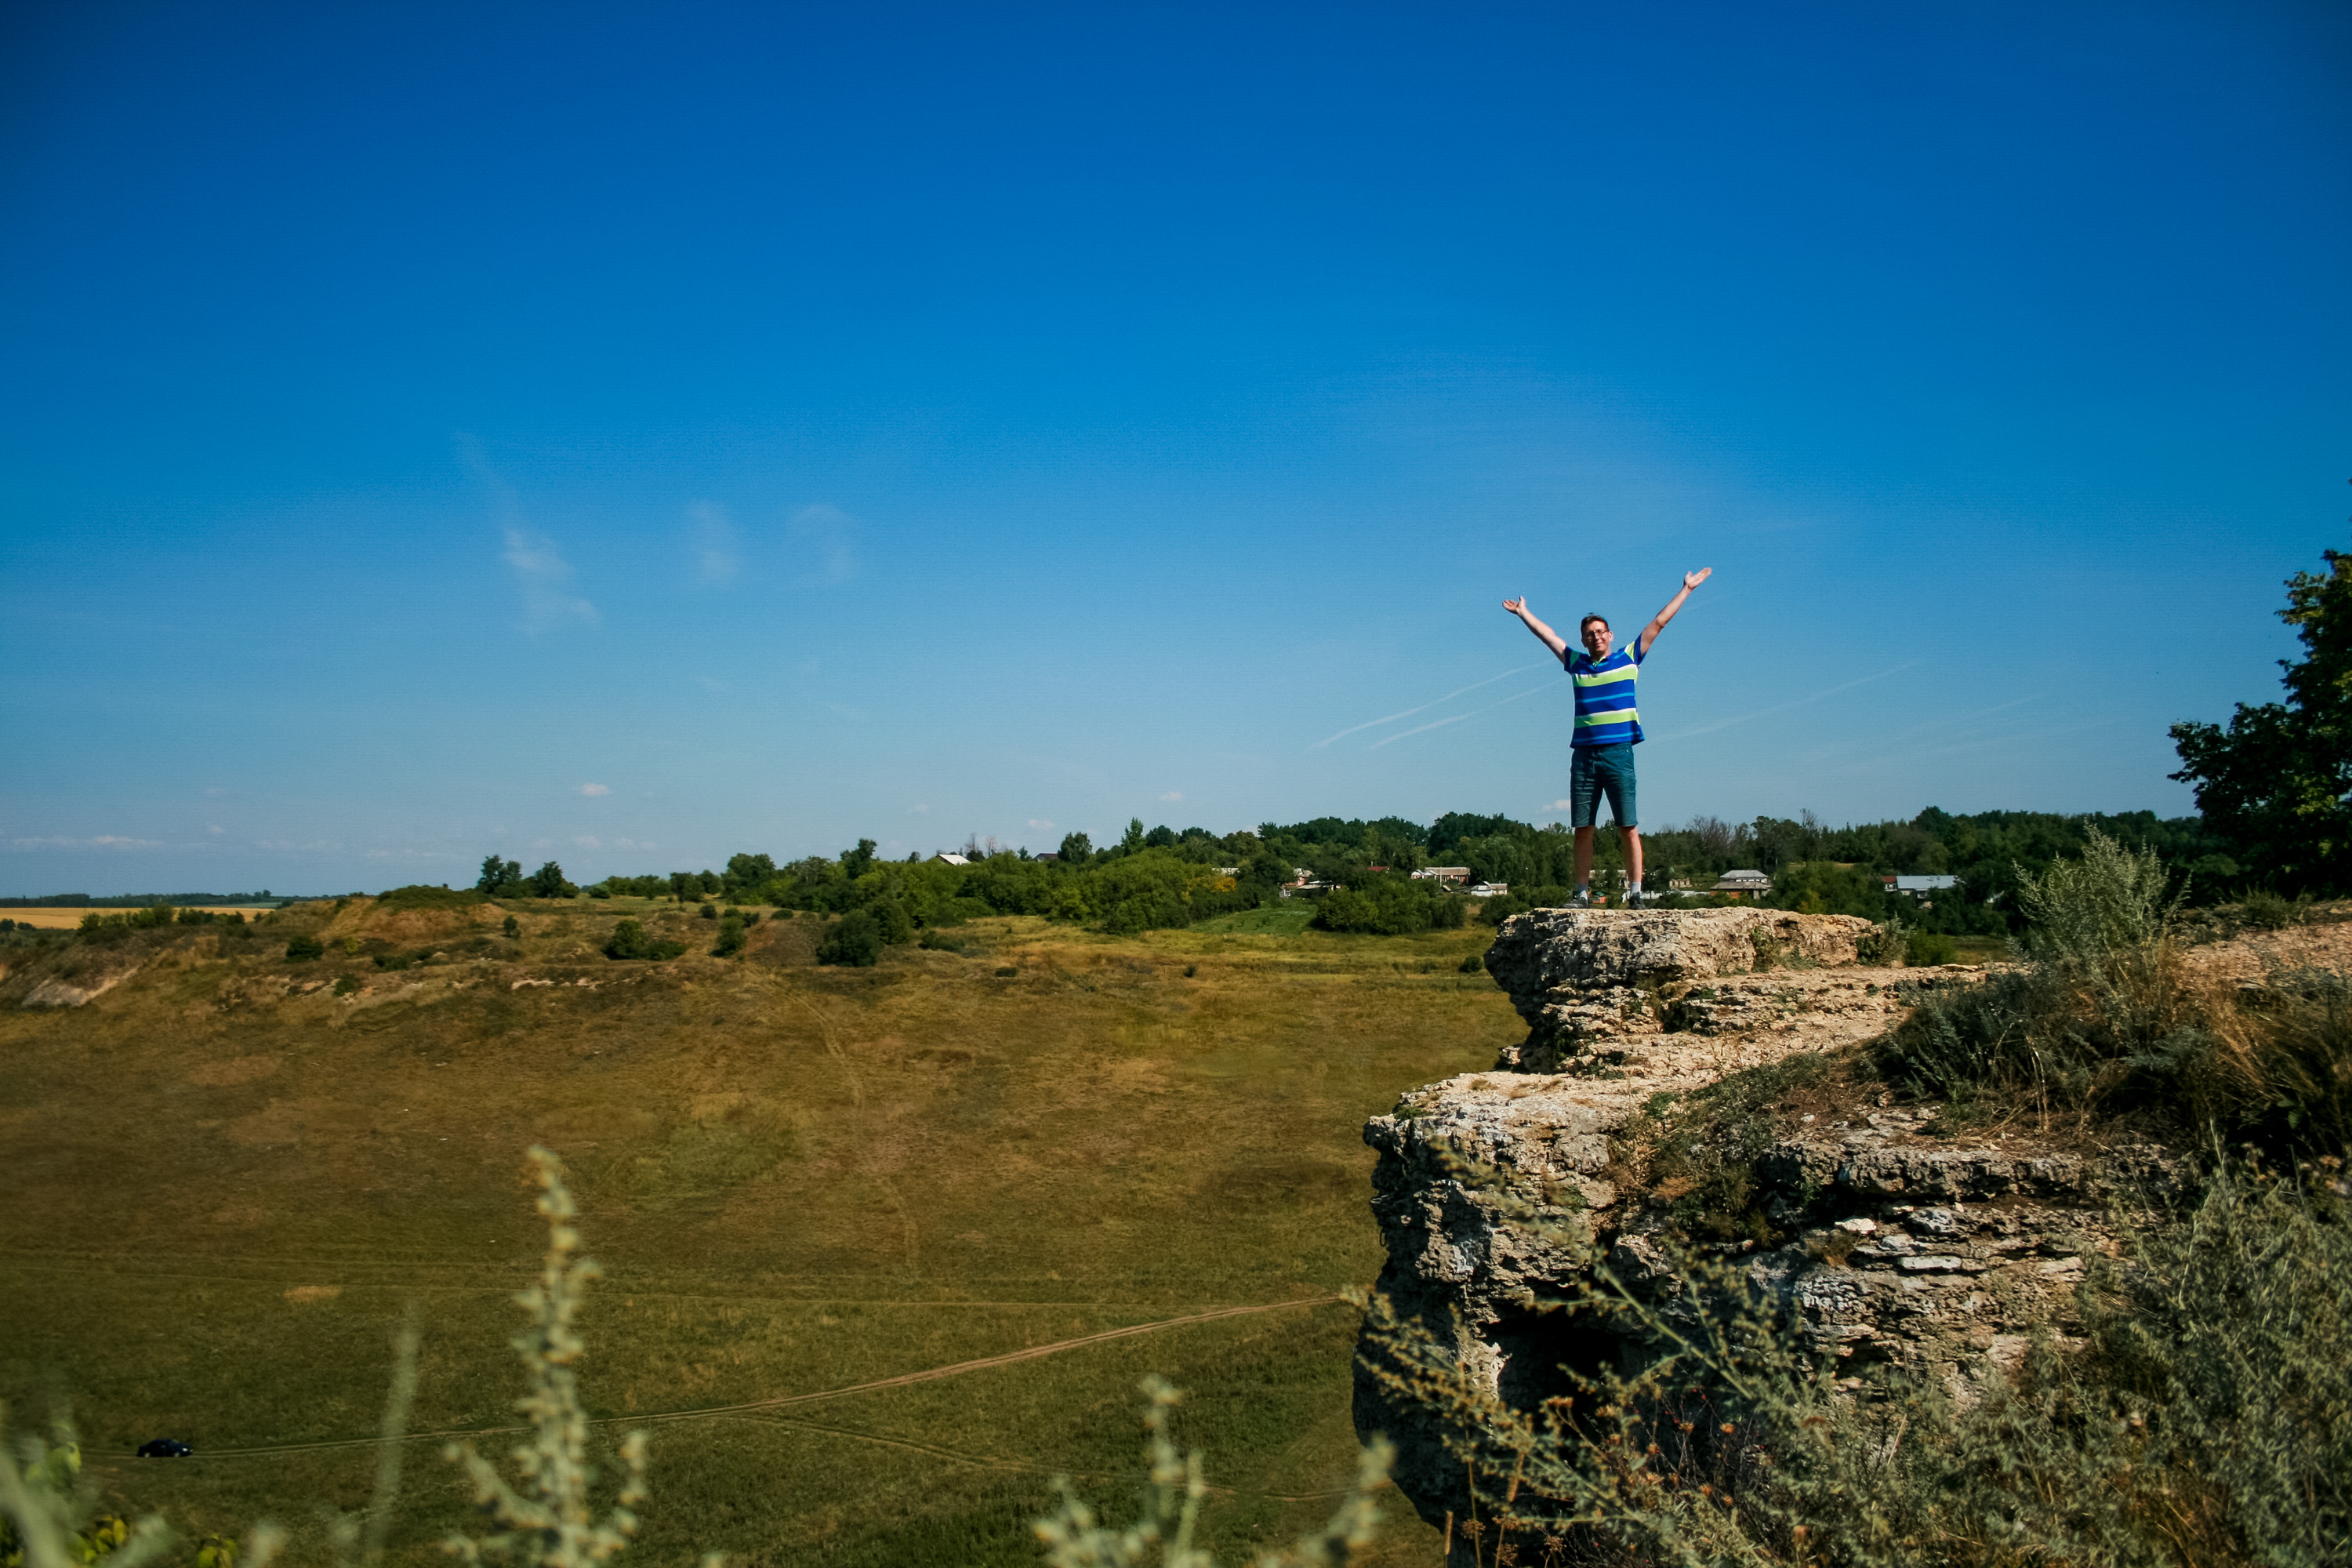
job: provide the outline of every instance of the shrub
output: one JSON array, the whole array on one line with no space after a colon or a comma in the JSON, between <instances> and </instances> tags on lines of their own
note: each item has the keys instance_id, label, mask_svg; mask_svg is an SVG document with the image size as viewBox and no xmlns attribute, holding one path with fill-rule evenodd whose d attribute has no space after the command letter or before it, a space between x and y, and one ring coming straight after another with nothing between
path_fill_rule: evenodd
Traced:
<instances>
[{"instance_id":1,"label":"shrub","mask_svg":"<svg viewBox=\"0 0 2352 1568\"><path fill-rule=\"evenodd\" d=\"M604 949L607 957L615 960L642 960L663 961L679 956L685 952L685 943L670 941L657 941L650 938L640 921L625 918L615 923L614 931Z\"/></svg>"},{"instance_id":2,"label":"shrub","mask_svg":"<svg viewBox=\"0 0 2352 1568\"><path fill-rule=\"evenodd\" d=\"M1904 963L1916 966L1927 966L1951 963L1957 956L1957 949L1952 938L1942 933L1915 929L1905 940L1903 950Z\"/></svg>"},{"instance_id":3,"label":"shrub","mask_svg":"<svg viewBox=\"0 0 2352 1568\"><path fill-rule=\"evenodd\" d=\"M1465 955L1459 964L1460 972L1465 973L1475 973L1482 972L1485 966L1484 953L1480 952L1472 952Z\"/></svg>"},{"instance_id":4,"label":"shrub","mask_svg":"<svg viewBox=\"0 0 2352 1568\"><path fill-rule=\"evenodd\" d=\"M1359 883L1334 889L1320 901L1313 925L1333 931L1393 935L1410 934L1433 929L1458 929L1464 922L1466 900L1433 882L1393 876L1373 876L1361 879Z\"/></svg>"},{"instance_id":5,"label":"shrub","mask_svg":"<svg viewBox=\"0 0 2352 1568\"><path fill-rule=\"evenodd\" d=\"M918 945L926 950L962 952L967 945L966 939L942 931L935 928L928 928L921 933Z\"/></svg>"},{"instance_id":6,"label":"shrub","mask_svg":"<svg viewBox=\"0 0 2352 1568\"><path fill-rule=\"evenodd\" d=\"M385 891L378 897L378 907L386 910L463 910L472 909L482 900L483 895L478 889L453 889L439 886L410 885Z\"/></svg>"},{"instance_id":7,"label":"shrub","mask_svg":"<svg viewBox=\"0 0 2352 1568\"><path fill-rule=\"evenodd\" d=\"M302 935L292 938L286 943L285 957L291 962L306 962L321 958L325 951L323 943L314 936Z\"/></svg>"},{"instance_id":8,"label":"shrub","mask_svg":"<svg viewBox=\"0 0 2352 1568\"><path fill-rule=\"evenodd\" d=\"M887 946L904 945L914 941L916 929L912 917L903 902L894 897L876 900L866 908L878 928L882 942Z\"/></svg>"},{"instance_id":9,"label":"shrub","mask_svg":"<svg viewBox=\"0 0 2352 1568\"><path fill-rule=\"evenodd\" d=\"M744 923L739 916L731 916L720 921L716 942L711 950L713 956L730 956L744 950L747 939Z\"/></svg>"},{"instance_id":10,"label":"shrub","mask_svg":"<svg viewBox=\"0 0 2352 1568\"><path fill-rule=\"evenodd\" d=\"M2258 929L2277 930L2297 923L2305 911L2297 903L2271 891L2263 890L2248 894L2241 904L2240 914L2245 924Z\"/></svg>"},{"instance_id":11,"label":"shrub","mask_svg":"<svg viewBox=\"0 0 2352 1568\"><path fill-rule=\"evenodd\" d=\"M858 966L872 966L877 963L884 948L881 927L871 912L856 910L834 922L816 948L817 962L822 964Z\"/></svg>"},{"instance_id":12,"label":"shrub","mask_svg":"<svg viewBox=\"0 0 2352 1568\"><path fill-rule=\"evenodd\" d=\"M510 913L503 920L501 929L504 935L509 938L518 938L520 933L520 922L516 916Z\"/></svg>"},{"instance_id":13,"label":"shrub","mask_svg":"<svg viewBox=\"0 0 2352 1568\"><path fill-rule=\"evenodd\" d=\"M1909 962L1906 925L1897 914L1878 921L1873 931L1859 938L1856 943L1858 960L1864 964L1889 965L1901 962Z\"/></svg>"},{"instance_id":14,"label":"shrub","mask_svg":"<svg viewBox=\"0 0 2352 1568\"><path fill-rule=\"evenodd\" d=\"M709 901L702 902L698 910L698 917L705 920L715 921L720 917L717 905Z\"/></svg>"}]
</instances>

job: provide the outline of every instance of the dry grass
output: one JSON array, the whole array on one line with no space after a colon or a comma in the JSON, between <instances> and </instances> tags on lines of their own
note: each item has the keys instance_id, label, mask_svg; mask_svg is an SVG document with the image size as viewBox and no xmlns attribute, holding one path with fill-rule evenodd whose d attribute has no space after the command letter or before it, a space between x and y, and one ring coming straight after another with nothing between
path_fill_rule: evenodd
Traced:
<instances>
[{"instance_id":1,"label":"dry grass","mask_svg":"<svg viewBox=\"0 0 2352 1568\"><path fill-rule=\"evenodd\" d=\"M13 1152L11 1201L0 1214L0 1394L29 1422L56 1396L71 1398L96 1477L131 1510L161 1506L191 1536L270 1514L315 1532L312 1506L362 1507L374 1472L364 1447L234 1457L222 1451L371 1434L403 1303L416 1302L425 1333L413 1425L424 1433L510 1421L509 1290L536 1252L517 1152L536 1142L564 1152L608 1281L592 1309L582 1387L595 1415L617 1417L815 1393L1230 1305L1318 1298L1370 1280L1380 1262L1359 1124L1406 1086L1486 1064L1519 1026L1491 981L1456 972L1484 931L1393 939L1197 931L1106 940L1032 921L973 921L968 954L898 950L874 971L814 968L814 920L761 921L743 961L709 960L710 923L656 903L620 901L514 907L521 939L463 914L292 911L240 942L200 928L140 935L108 956L137 973L80 1009L19 1010L50 958L0 981L0 1137ZM1251 1483L1213 1513L1218 1554L1318 1525L1357 1462L1347 1407L1353 1312L1327 1305L1196 1323L855 1397L656 1427L644 1550L664 1562L716 1548L751 1563L1034 1562L1028 1529L1057 1469L1093 1485L1131 1474L1136 1382L1154 1370L1191 1391L1181 1435L1212 1455L1211 1484ZM420 1563L467 1505L460 1479L414 1458L391 1555ZM675 964L613 964L596 953L620 915L694 945ZM121 1456L163 1434L197 1444L193 1461L141 1464ZM1397 1508L1381 1553L1426 1559L1425 1531ZM329 940L327 960L289 966L274 956L303 928ZM385 944L450 959L388 972L365 954Z\"/></svg>"}]
</instances>

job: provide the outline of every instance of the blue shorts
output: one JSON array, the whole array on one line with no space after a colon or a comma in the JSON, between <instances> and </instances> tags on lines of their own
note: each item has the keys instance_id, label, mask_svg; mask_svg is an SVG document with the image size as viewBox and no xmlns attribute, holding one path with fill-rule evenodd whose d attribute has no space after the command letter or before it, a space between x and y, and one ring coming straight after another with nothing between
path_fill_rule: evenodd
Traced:
<instances>
[{"instance_id":1,"label":"blue shorts","mask_svg":"<svg viewBox=\"0 0 2352 1568\"><path fill-rule=\"evenodd\" d=\"M1600 796L1605 793L1615 826L1627 827L1638 826L1633 745L1628 742L1604 746L1573 746L1570 784L1571 828L1596 826Z\"/></svg>"}]
</instances>

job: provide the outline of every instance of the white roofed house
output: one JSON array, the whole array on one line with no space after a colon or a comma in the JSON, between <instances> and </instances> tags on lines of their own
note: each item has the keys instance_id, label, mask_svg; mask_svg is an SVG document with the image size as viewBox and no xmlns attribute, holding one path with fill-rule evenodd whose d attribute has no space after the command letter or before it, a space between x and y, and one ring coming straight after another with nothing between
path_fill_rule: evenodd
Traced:
<instances>
[{"instance_id":1,"label":"white roofed house","mask_svg":"<svg viewBox=\"0 0 2352 1568\"><path fill-rule=\"evenodd\" d=\"M1750 897L1758 899L1770 892L1771 879L1759 869L1733 869L1726 872L1716 882L1710 890L1715 893L1734 898Z\"/></svg>"},{"instance_id":2,"label":"white roofed house","mask_svg":"<svg viewBox=\"0 0 2352 1568\"><path fill-rule=\"evenodd\" d=\"M1952 875L1885 875L1882 879L1886 893L1902 894L1917 901L1924 907L1931 907L1935 894L1958 889L1958 877Z\"/></svg>"},{"instance_id":3,"label":"white roofed house","mask_svg":"<svg viewBox=\"0 0 2352 1568\"><path fill-rule=\"evenodd\" d=\"M940 852L935 855L934 859L939 862L960 867L968 866L971 863L968 858L961 854L951 852Z\"/></svg>"},{"instance_id":4,"label":"white roofed house","mask_svg":"<svg viewBox=\"0 0 2352 1568\"><path fill-rule=\"evenodd\" d=\"M1449 884L1468 882L1471 875L1470 868L1454 866L1423 868L1411 872L1410 877L1414 879L1432 879Z\"/></svg>"}]
</instances>

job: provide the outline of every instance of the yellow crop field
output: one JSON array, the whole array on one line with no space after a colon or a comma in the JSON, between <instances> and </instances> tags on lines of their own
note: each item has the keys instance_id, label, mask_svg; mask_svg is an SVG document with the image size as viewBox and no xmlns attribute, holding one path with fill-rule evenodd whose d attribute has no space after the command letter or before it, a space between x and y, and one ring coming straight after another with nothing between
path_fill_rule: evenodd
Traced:
<instances>
[{"instance_id":1,"label":"yellow crop field","mask_svg":"<svg viewBox=\"0 0 2352 1568\"><path fill-rule=\"evenodd\" d=\"M84 917L91 913L105 915L129 913L128 909L102 906L1 908L0 919L12 919L20 924L46 930L71 930L79 928ZM188 906L216 913L242 913L248 921L268 910L248 906L212 905L208 906Z\"/></svg>"}]
</instances>

